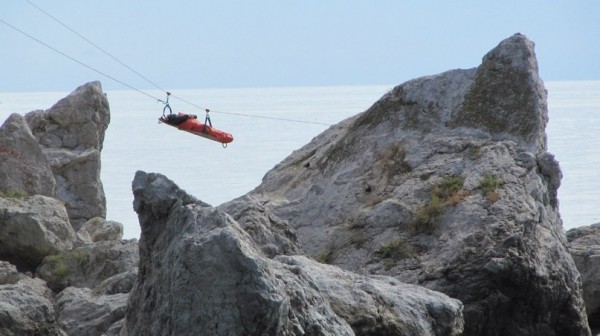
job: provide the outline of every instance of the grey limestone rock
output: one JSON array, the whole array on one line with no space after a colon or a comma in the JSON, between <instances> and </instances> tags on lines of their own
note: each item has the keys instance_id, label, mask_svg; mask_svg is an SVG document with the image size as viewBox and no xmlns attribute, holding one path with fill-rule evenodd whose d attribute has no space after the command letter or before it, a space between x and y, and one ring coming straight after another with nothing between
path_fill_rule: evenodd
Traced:
<instances>
[{"instance_id":1,"label":"grey limestone rock","mask_svg":"<svg viewBox=\"0 0 600 336\"><path fill-rule=\"evenodd\" d=\"M510 138L524 146L534 149L546 150L546 142L545 127L548 121L547 108L547 93L539 76L537 60L535 55L533 42L520 34L516 34L511 37L502 41L499 45L484 56L482 63L477 69L473 82L462 103L453 116L452 125L471 127L486 130L495 138L500 139Z\"/></svg>"},{"instance_id":2,"label":"grey limestone rock","mask_svg":"<svg viewBox=\"0 0 600 336\"><path fill-rule=\"evenodd\" d=\"M58 326L52 299L52 292L47 288L42 280L38 279L24 278L13 284L8 284L0 285L0 334L9 336L28 335L51 336L67 336L67 334Z\"/></svg>"},{"instance_id":3,"label":"grey limestone rock","mask_svg":"<svg viewBox=\"0 0 600 336\"><path fill-rule=\"evenodd\" d=\"M24 273L19 273L15 265L14 265L9 262L0 260L0 285L9 284L15 284L20 280L27 277Z\"/></svg>"},{"instance_id":4,"label":"grey limestone rock","mask_svg":"<svg viewBox=\"0 0 600 336\"><path fill-rule=\"evenodd\" d=\"M587 226L575 228L566 232L569 243L569 250L581 275L581 279L583 286L583 296L590 325L598 329L600 326L600 223Z\"/></svg>"},{"instance_id":5,"label":"grey limestone rock","mask_svg":"<svg viewBox=\"0 0 600 336\"><path fill-rule=\"evenodd\" d=\"M123 319L126 309L128 295L123 293L110 295L98 295L88 288L84 288L68 287L56 296L58 316L58 324L68 335L89 336L99 336L103 335L116 323Z\"/></svg>"},{"instance_id":6,"label":"grey limestone rock","mask_svg":"<svg viewBox=\"0 0 600 336\"><path fill-rule=\"evenodd\" d=\"M589 335L578 270L568 252L556 195L561 176L559 164L546 149L545 125L548 119L545 88L539 76L532 42L519 33L502 42L486 55L478 68L451 71L412 80L394 88L366 111L331 127L267 172L261 184L248 195L294 228L305 252L318 259L355 272L390 275L400 280L442 292L464 303L465 335Z\"/></svg>"},{"instance_id":7,"label":"grey limestone rock","mask_svg":"<svg viewBox=\"0 0 600 336\"><path fill-rule=\"evenodd\" d=\"M28 113L25 117L33 135L37 139L42 150L49 162L57 184L56 197L65 202L71 223L76 230L88 220L95 217L106 217L106 201L100 177L100 158L105 132L110 121L110 113L108 101L102 90L100 82L91 82L81 86L46 111L35 111Z\"/></svg>"},{"instance_id":8,"label":"grey limestone rock","mask_svg":"<svg viewBox=\"0 0 600 336\"><path fill-rule=\"evenodd\" d=\"M414 335L459 335L462 331L462 304L440 293L400 283L393 278L385 277L370 278L350 273L333 266L323 265L300 256L277 256L271 259L261 252L260 244L230 216L218 209L206 206L181 190L171 181L159 174L137 172L133 184L135 198L134 202L142 228L138 278L131 293L124 327L127 335L156 334L193 335L197 334L228 335L367 335L376 333ZM250 212L242 217L247 224L263 221L256 204L250 204ZM253 212L258 220L250 220Z\"/></svg>"},{"instance_id":9,"label":"grey limestone rock","mask_svg":"<svg viewBox=\"0 0 600 336\"><path fill-rule=\"evenodd\" d=\"M3 260L9 260L22 271L33 270L41 263L44 257L71 249L76 239L63 204L56 199L39 195L26 197L10 199L0 198L0 248L0 254Z\"/></svg>"},{"instance_id":10,"label":"grey limestone rock","mask_svg":"<svg viewBox=\"0 0 600 336\"><path fill-rule=\"evenodd\" d=\"M219 206L219 209L230 215L252 238L255 245L260 247L261 252L266 256L270 258L281 254L290 255L302 254L301 248L295 232L286 221L279 218L269 211L265 206L249 196L244 196Z\"/></svg>"},{"instance_id":11,"label":"grey limestone rock","mask_svg":"<svg viewBox=\"0 0 600 336\"><path fill-rule=\"evenodd\" d=\"M135 282L137 278L137 266L130 270L120 273L114 275L110 277L105 279L95 287L93 289L95 293L106 295L110 295L120 293L129 293L132 289Z\"/></svg>"},{"instance_id":12,"label":"grey limestone rock","mask_svg":"<svg viewBox=\"0 0 600 336\"><path fill-rule=\"evenodd\" d=\"M123 236L123 224L115 221L108 221L100 217L94 217L83 224L77 233L78 237L83 241L88 243L93 242L115 240L121 240Z\"/></svg>"}]
</instances>

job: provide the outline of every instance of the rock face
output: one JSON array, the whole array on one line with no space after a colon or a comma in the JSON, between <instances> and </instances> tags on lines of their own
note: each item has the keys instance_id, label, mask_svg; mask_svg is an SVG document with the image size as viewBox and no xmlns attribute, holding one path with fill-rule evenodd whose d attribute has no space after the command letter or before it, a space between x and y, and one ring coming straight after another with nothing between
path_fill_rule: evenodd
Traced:
<instances>
[{"instance_id":1,"label":"rock face","mask_svg":"<svg viewBox=\"0 0 600 336\"><path fill-rule=\"evenodd\" d=\"M583 286L583 295L590 326L596 330L600 329L600 223L589 226L576 228L567 231L567 238L569 242L569 249L577 267L581 275L581 279Z\"/></svg>"},{"instance_id":2,"label":"rock face","mask_svg":"<svg viewBox=\"0 0 600 336\"><path fill-rule=\"evenodd\" d=\"M100 154L106 130L110 121L109 104L99 82L90 82L78 88L72 93L58 102L47 111L32 111L25 116L33 135L38 141L51 167L56 180L56 197L65 202L71 223L76 230L88 220L95 217L106 217L106 202L100 176Z\"/></svg>"},{"instance_id":3,"label":"rock face","mask_svg":"<svg viewBox=\"0 0 600 336\"><path fill-rule=\"evenodd\" d=\"M125 326L127 335L195 335L199 333L210 335L366 335L380 334L419 335L459 335L462 331L461 303L442 294L414 286L403 284L390 277L369 278L344 271L336 267L323 265L304 257L280 255L272 259L265 256L255 242L260 235L252 237L229 215L198 201L181 190L163 175L137 172L133 182L134 206L139 215L142 234L140 241L140 261L138 278L131 293ZM275 246L267 251L290 248L290 234L284 233L287 239L268 239ZM267 222L246 218L247 223ZM258 209L254 203L248 210L254 212Z\"/></svg>"},{"instance_id":4,"label":"rock face","mask_svg":"<svg viewBox=\"0 0 600 336\"><path fill-rule=\"evenodd\" d=\"M558 163L546 149L545 125L547 121L546 92L539 76L532 42L518 33L502 42L486 55L478 69L455 70L410 81L393 89L365 112L334 126L294 153L265 175L263 182L249 195L276 216L288 222L295 229L305 251L319 260L356 272L391 275L400 280L443 292L464 303L465 335L589 335L578 273L567 249L556 197L561 177Z\"/></svg>"}]
</instances>

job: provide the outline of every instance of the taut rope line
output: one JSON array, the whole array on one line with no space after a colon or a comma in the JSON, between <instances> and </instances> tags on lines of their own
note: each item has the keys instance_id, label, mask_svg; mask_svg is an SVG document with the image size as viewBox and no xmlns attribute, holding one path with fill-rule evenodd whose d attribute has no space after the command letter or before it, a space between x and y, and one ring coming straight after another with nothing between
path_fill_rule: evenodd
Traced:
<instances>
[{"instance_id":1,"label":"taut rope line","mask_svg":"<svg viewBox=\"0 0 600 336\"><path fill-rule=\"evenodd\" d=\"M72 61L124 86L148 97L158 102L163 102L161 99L147 93L108 74L77 59L46 43L30 34L1 19L0 22L14 30ZM77 36L129 70L154 87L162 92L166 93L167 91L151 80L134 69L118 58L78 32L57 18L41 8L29 0L24 0L32 6ZM286 118L275 117L229 112L214 110L210 109L211 112L239 116L249 117L282 121L331 126L331 124L326 123ZM209 110L194 103L175 95L171 96L185 103L204 111Z\"/></svg>"}]
</instances>

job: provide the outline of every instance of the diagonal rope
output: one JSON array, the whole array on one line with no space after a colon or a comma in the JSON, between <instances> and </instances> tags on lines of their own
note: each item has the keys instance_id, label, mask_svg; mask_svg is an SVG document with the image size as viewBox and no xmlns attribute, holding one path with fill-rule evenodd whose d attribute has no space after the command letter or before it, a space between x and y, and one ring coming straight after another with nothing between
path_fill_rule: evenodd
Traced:
<instances>
[{"instance_id":1,"label":"diagonal rope","mask_svg":"<svg viewBox=\"0 0 600 336\"><path fill-rule=\"evenodd\" d=\"M112 80L125 86L146 96L155 100L159 101L161 100L157 98L112 76L93 67L79 60L44 42L20 29L1 19L0 18L0 22L14 30L26 36L34 41L67 58L76 63Z\"/></svg>"},{"instance_id":2,"label":"diagonal rope","mask_svg":"<svg viewBox=\"0 0 600 336\"><path fill-rule=\"evenodd\" d=\"M129 70L162 92L167 93L167 91L157 84L139 72L134 69L118 58L72 28L57 18L41 8L29 0L24 0L29 4L46 15L53 20L77 36ZM31 35L1 19L0 22L20 33L50 49L59 54L95 72L127 87L159 102L165 103L166 102L120 80L85 63L59 50ZM301 123L331 126L331 124L318 122L286 118L247 114L231 112L217 111L205 108L178 96L172 95L176 99L202 110L209 111L216 113L273 120Z\"/></svg>"},{"instance_id":3,"label":"diagonal rope","mask_svg":"<svg viewBox=\"0 0 600 336\"><path fill-rule=\"evenodd\" d=\"M57 18L41 8L31 1L29 0L24 0L34 7L43 13L74 34L100 51L104 54L120 64L144 80L162 92L167 92L157 84L146 77L125 63L115 56L104 49L69 26Z\"/></svg>"},{"instance_id":4,"label":"diagonal rope","mask_svg":"<svg viewBox=\"0 0 600 336\"><path fill-rule=\"evenodd\" d=\"M233 112L217 111L211 109L207 109L197 105L180 97L171 94L171 96L179 100L197 108L202 110L209 111L212 113L218 113L222 114L239 116L250 117L273 120L292 122L301 123L321 125L327 126L331 126L331 124L326 123L294 119L288 118L274 117L250 114L246 114Z\"/></svg>"}]
</instances>

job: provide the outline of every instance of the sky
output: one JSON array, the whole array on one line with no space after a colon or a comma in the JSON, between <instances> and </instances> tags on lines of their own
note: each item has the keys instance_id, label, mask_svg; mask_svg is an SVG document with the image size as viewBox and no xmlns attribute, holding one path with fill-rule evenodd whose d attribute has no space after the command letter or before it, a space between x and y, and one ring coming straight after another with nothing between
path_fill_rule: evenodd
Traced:
<instances>
[{"instance_id":1,"label":"sky","mask_svg":"<svg viewBox=\"0 0 600 336\"><path fill-rule=\"evenodd\" d=\"M365 85L397 85L414 78L458 68L471 68L480 64L483 55L504 39L520 31L534 42L542 79L546 81L573 80L600 80L600 0L505 0L501 1L473 0L458 1L406 0L236 0L232 1L178 0L163 1L151 0L2 0L0 19L68 56L64 56L0 22L0 92L47 91L70 91L88 81L101 80L104 90L139 89L230 88L300 86ZM33 6L30 1L148 79L142 78L103 53Z\"/></svg>"}]
</instances>

